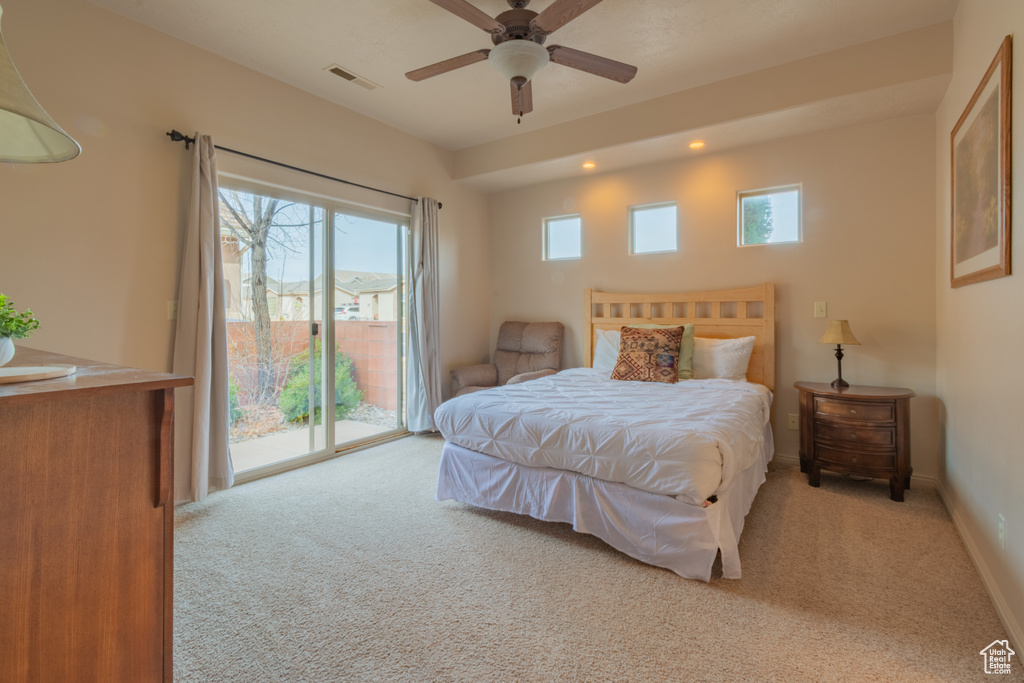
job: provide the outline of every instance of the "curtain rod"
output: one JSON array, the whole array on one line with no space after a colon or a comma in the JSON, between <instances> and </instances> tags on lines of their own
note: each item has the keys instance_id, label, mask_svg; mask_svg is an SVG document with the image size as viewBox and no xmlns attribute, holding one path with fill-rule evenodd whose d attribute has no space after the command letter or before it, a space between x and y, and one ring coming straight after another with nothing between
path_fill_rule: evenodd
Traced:
<instances>
[{"instance_id":1,"label":"curtain rod","mask_svg":"<svg viewBox=\"0 0 1024 683\"><path fill-rule=\"evenodd\" d=\"M417 202L416 198L349 181L302 168L221 146L214 144L215 149L285 168L321 178L372 191ZM165 134L175 142L185 142L186 151L196 141L194 137L187 136L173 129ZM438 209L442 209L442 204L438 202Z\"/></svg>"}]
</instances>

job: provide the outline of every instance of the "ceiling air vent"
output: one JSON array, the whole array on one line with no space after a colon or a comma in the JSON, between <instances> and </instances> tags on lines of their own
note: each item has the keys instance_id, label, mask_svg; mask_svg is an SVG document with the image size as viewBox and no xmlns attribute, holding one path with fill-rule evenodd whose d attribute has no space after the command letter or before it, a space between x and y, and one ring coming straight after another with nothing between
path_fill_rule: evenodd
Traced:
<instances>
[{"instance_id":1,"label":"ceiling air vent","mask_svg":"<svg viewBox=\"0 0 1024 683\"><path fill-rule=\"evenodd\" d=\"M358 75L336 64L332 64L324 69L329 72L361 87L367 90L374 90L382 86Z\"/></svg>"}]
</instances>

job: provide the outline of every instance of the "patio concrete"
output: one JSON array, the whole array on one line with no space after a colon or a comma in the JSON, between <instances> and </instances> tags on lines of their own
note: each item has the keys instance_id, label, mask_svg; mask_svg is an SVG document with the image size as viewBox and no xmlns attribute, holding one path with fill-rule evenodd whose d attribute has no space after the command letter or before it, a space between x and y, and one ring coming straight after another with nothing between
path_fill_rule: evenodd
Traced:
<instances>
[{"instance_id":1,"label":"patio concrete","mask_svg":"<svg viewBox=\"0 0 1024 683\"><path fill-rule=\"evenodd\" d=\"M310 453L308 428L300 428L230 444L230 451L235 473L287 460ZM335 423L335 437L338 444L362 439L386 432L393 428L377 426L349 420L340 420ZM316 432L315 451L323 448L323 429L318 428Z\"/></svg>"}]
</instances>

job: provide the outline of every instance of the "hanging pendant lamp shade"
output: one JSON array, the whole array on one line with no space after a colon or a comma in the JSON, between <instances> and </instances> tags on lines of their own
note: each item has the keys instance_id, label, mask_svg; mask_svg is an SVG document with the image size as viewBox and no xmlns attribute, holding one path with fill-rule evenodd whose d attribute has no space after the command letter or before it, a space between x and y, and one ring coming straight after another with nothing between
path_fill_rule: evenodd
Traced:
<instances>
[{"instance_id":1,"label":"hanging pendant lamp shade","mask_svg":"<svg viewBox=\"0 0 1024 683\"><path fill-rule=\"evenodd\" d=\"M65 161L76 157L82 149L46 112L35 99L21 78L8 52L0 32L0 161L9 162L34 163Z\"/></svg>"}]
</instances>

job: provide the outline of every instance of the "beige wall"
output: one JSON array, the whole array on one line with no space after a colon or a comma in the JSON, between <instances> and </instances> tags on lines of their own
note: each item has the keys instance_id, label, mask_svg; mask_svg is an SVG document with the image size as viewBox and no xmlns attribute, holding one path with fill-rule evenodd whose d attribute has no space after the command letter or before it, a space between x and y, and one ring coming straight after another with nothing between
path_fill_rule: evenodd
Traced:
<instances>
[{"instance_id":1,"label":"beige wall","mask_svg":"<svg viewBox=\"0 0 1024 683\"><path fill-rule=\"evenodd\" d=\"M451 153L80 0L4 0L3 36L25 80L48 112L85 148L80 158L57 165L0 165L0 290L36 312L43 328L25 343L34 347L150 369L169 370L173 324L167 317L167 301L175 299L183 217L187 210L190 154L163 134L172 128L210 133L218 144L404 194L434 196L444 203L441 220L442 363L446 369L486 352L487 319L477 313L487 307L487 245L485 197L450 181Z\"/></svg>"},{"instance_id":2,"label":"beige wall","mask_svg":"<svg viewBox=\"0 0 1024 683\"><path fill-rule=\"evenodd\" d=\"M1024 363L1021 356L1021 340L1024 336L1024 241L1024 165L1024 107L1020 96L1024 89L1020 74L1024 73L1024 4L1017 0L961 0L954 23L954 68L952 81L936 115L937 200L937 250L935 268L937 303L937 385L944 435L940 485L947 502L1018 649L1024 646ZM949 288L950 240L950 132L973 94L1005 35L1017 33L1014 62L1013 163L1013 276L954 289ZM1001 513L1006 519L1005 551L997 541L997 516Z\"/></svg>"},{"instance_id":3,"label":"beige wall","mask_svg":"<svg viewBox=\"0 0 1024 683\"><path fill-rule=\"evenodd\" d=\"M582 364L583 290L587 287L612 291L699 291L774 282L777 287L777 387L773 423L779 456L797 458L798 432L786 430L786 414L799 412L795 380L832 381L837 368L832 347L816 344L827 323L813 317L813 302L827 301L829 318L847 318L863 346L848 348L843 370L850 383L907 386L919 394L913 401L912 438L915 475L934 476L936 469L937 418L934 384L935 342L934 293L934 117L924 115L817 133L718 154L703 154L693 159L560 182L494 195L490 204L492 263L491 347L502 320L561 320L567 325L564 365L570 367ZM804 243L738 248L736 244L736 191L803 183ZM679 253L635 256L627 255L626 210L629 205L677 200L681 227ZM576 212L583 216L583 258L578 261L541 262L541 218Z\"/></svg>"}]
</instances>

